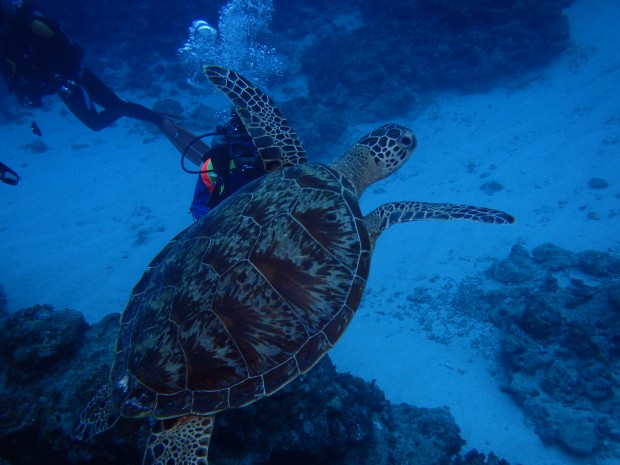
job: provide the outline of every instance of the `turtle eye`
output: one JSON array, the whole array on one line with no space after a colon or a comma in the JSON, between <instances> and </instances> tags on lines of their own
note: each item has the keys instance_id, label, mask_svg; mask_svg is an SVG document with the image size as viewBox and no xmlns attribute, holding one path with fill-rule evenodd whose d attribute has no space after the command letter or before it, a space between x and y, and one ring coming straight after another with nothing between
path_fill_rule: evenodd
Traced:
<instances>
[{"instance_id":1,"label":"turtle eye","mask_svg":"<svg viewBox=\"0 0 620 465\"><path fill-rule=\"evenodd\" d=\"M410 137L409 137L406 136L401 139L402 144L408 146L410 145L412 141Z\"/></svg>"}]
</instances>

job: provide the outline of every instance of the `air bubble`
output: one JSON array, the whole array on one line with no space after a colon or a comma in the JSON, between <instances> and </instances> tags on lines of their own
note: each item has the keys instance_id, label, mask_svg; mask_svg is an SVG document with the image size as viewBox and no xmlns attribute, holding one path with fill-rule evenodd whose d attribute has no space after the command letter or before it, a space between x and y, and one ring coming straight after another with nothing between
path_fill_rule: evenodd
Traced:
<instances>
[{"instance_id":1,"label":"air bubble","mask_svg":"<svg viewBox=\"0 0 620 465\"><path fill-rule=\"evenodd\" d=\"M179 50L180 59L188 67L190 75L188 80L192 85L200 87L205 86L207 82L202 70L205 65L217 65L235 70L252 81L259 87L264 88L282 76L286 67L284 58L272 47L263 42L270 32L270 25L274 9L273 0L231 0L221 10L217 29L203 19L197 19L192 23L186 43Z\"/></svg>"}]
</instances>

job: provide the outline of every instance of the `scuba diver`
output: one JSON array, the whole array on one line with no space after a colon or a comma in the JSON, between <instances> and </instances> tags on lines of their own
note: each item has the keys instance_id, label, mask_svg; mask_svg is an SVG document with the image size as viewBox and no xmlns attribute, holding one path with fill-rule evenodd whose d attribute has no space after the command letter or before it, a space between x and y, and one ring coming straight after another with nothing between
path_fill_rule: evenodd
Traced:
<instances>
[{"instance_id":1,"label":"scuba diver","mask_svg":"<svg viewBox=\"0 0 620 465\"><path fill-rule=\"evenodd\" d=\"M16 95L21 105L31 107L42 107L42 96L56 93L76 117L91 130L98 131L107 127L121 117L125 116L160 125L165 116L141 105L121 99L92 72L82 64L83 50L63 32L56 21L49 18L31 4L20 1L13 1L7 12L0 6L0 68L10 91ZM94 104L104 108L99 112Z\"/></svg>"},{"instance_id":2,"label":"scuba diver","mask_svg":"<svg viewBox=\"0 0 620 465\"><path fill-rule=\"evenodd\" d=\"M214 207L235 191L251 181L265 174L264 168L255 145L234 109L230 120L222 126L217 126L215 132L204 134L194 140L199 141L204 137L213 136L211 148L203 154L200 171L194 171L188 170L183 167L187 173L199 174L190 211L195 221L203 217ZM194 145L190 143L186 148L190 148Z\"/></svg>"},{"instance_id":3,"label":"scuba diver","mask_svg":"<svg viewBox=\"0 0 620 465\"><path fill-rule=\"evenodd\" d=\"M83 52L60 28L57 22L47 17L32 5L21 1L13 1L5 12L0 1L0 68L9 88L23 106L42 107L42 97L56 93L75 116L92 130L99 131L124 116L156 124L182 155L183 163L186 158L202 168L198 171L185 170L199 175L190 211L196 221L235 190L264 173L261 161L250 137L235 112L227 124L217 127L215 132L198 137L178 125L162 114L135 103L121 99L89 70L82 65ZM0 164L1 181L14 185L19 181L19 175L4 164ZM210 135L215 137L211 148L201 139ZM40 129L33 123L32 131L40 136ZM95 104L103 109L98 110Z\"/></svg>"},{"instance_id":4,"label":"scuba diver","mask_svg":"<svg viewBox=\"0 0 620 465\"><path fill-rule=\"evenodd\" d=\"M147 108L139 104L121 99L92 72L82 64L83 52L60 28L56 21L47 17L33 5L19 0L14 2L5 10L0 0L0 71L3 75L10 91L15 94L22 106L42 107L42 96L57 94L73 114L91 130L98 131L107 127L123 116L149 122L158 126L179 151L196 164L201 164L201 154L208 148L199 142L188 151L188 142L196 139L193 135L171 121L166 115Z\"/></svg>"}]
</instances>

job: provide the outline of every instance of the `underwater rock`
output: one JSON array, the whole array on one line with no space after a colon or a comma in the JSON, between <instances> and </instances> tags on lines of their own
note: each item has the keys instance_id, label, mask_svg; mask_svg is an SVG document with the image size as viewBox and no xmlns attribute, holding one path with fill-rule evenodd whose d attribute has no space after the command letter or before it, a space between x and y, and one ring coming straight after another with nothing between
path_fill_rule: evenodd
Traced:
<instances>
[{"instance_id":1,"label":"underwater rock","mask_svg":"<svg viewBox=\"0 0 620 465\"><path fill-rule=\"evenodd\" d=\"M556 311L546 300L542 298L535 297L526 303L524 311L517 319L517 323L527 334L536 339L543 340L556 333L561 323L562 318L560 312Z\"/></svg>"},{"instance_id":2,"label":"underwater rock","mask_svg":"<svg viewBox=\"0 0 620 465\"><path fill-rule=\"evenodd\" d=\"M398 463L423 464L447 464L464 444L458 428L447 408L416 408L405 404L391 405L377 386L350 375L337 373L331 361L326 357L313 370L289 387L285 388L267 401L259 401L241 409L230 410L218 414L211 444L210 456L214 463L226 465L281 463L312 463L350 465L374 465ZM261 444L260 448L250 448L247 444Z\"/></svg>"},{"instance_id":3,"label":"underwater rock","mask_svg":"<svg viewBox=\"0 0 620 465\"><path fill-rule=\"evenodd\" d=\"M581 305L592 299L595 294L594 290L581 279L571 278L570 281L570 285L566 287L567 293L565 303L565 308L576 308Z\"/></svg>"},{"instance_id":4,"label":"underwater rock","mask_svg":"<svg viewBox=\"0 0 620 465\"><path fill-rule=\"evenodd\" d=\"M359 0L359 5L351 4L341 15L357 13L355 24L350 27L323 27L317 39L302 55L302 71L308 75L310 98L317 104L329 104L333 108L346 108L352 117L370 120L387 119L420 106L424 98L421 94L444 89L479 91L522 77L530 71L542 67L567 48L570 38L568 21L562 10L572 4L572 0L557 0L546 2L544 6L533 0L512 0L501 2L434 0L409 0L388 3L375 0ZM380 99L374 91L379 81L381 85ZM332 18L325 18L323 24L333 24Z\"/></svg>"},{"instance_id":5,"label":"underwater rock","mask_svg":"<svg viewBox=\"0 0 620 465\"><path fill-rule=\"evenodd\" d=\"M215 128L217 124L221 124L221 120L218 120L216 109L208 105L200 104L193 108L187 120L184 120L184 124L190 128L196 128L196 130L203 132L205 128Z\"/></svg>"},{"instance_id":6,"label":"underwater rock","mask_svg":"<svg viewBox=\"0 0 620 465\"><path fill-rule=\"evenodd\" d=\"M509 257L492 265L485 275L505 285L501 289L484 290L484 303L495 302L496 318L490 319L500 332L500 347L497 374L503 389L514 397L534 424L536 431L544 442L558 445L577 456L590 456L602 454L620 454L620 317L620 281L618 277L618 258L600 251L569 252L549 243L533 249L531 256L520 246L513 246Z\"/></svg>"},{"instance_id":7,"label":"underwater rock","mask_svg":"<svg viewBox=\"0 0 620 465\"><path fill-rule=\"evenodd\" d=\"M608 298L611 304L616 310L620 311L620 279L609 284L608 291Z\"/></svg>"},{"instance_id":8,"label":"underwater rock","mask_svg":"<svg viewBox=\"0 0 620 465\"><path fill-rule=\"evenodd\" d=\"M33 139L30 143L22 145L21 148L22 148L36 154L40 154L49 151L49 147L43 140L39 139Z\"/></svg>"},{"instance_id":9,"label":"underwater rock","mask_svg":"<svg viewBox=\"0 0 620 465\"><path fill-rule=\"evenodd\" d=\"M182 116L184 112L184 109L181 103L177 100L169 98L165 98L157 101L153 106L153 110L162 113L162 114L173 115L178 118Z\"/></svg>"},{"instance_id":10,"label":"underwater rock","mask_svg":"<svg viewBox=\"0 0 620 465\"><path fill-rule=\"evenodd\" d=\"M291 98L280 105L282 111L290 121L295 121L296 129L303 134L303 143L307 153L312 153L318 162L329 163L333 160L327 157L346 151L350 142L347 139L347 130L349 123L344 112L334 111L334 107L327 104L321 105L304 96Z\"/></svg>"},{"instance_id":11,"label":"underwater rock","mask_svg":"<svg viewBox=\"0 0 620 465\"><path fill-rule=\"evenodd\" d=\"M0 340L12 339L12 346L5 342L0 355L0 401L3 407L0 417L0 455L13 465L40 463L56 464L87 463L94 457L103 457L102 463L112 463L115 457L127 457L133 451L134 463L139 463L140 455L135 452L136 428L124 428L120 425L120 433L111 441L90 444L73 441L70 436L73 425L81 409L100 385L105 382L111 365L112 349L118 328L119 314L104 318L101 322L91 326L83 325L77 343L65 346L60 357L50 358L43 364L28 364L15 360L13 354L28 343L27 339L11 337L6 324L1 328ZM41 339L35 332L36 327L51 340L63 339L66 326L63 320L68 316L73 321L83 319L67 312L54 310L48 306L38 306L18 312L9 319L12 328L27 328L21 332L37 340Z\"/></svg>"},{"instance_id":12,"label":"underwater rock","mask_svg":"<svg viewBox=\"0 0 620 465\"><path fill-rule=\"evenodd\" d=\"M603 189L608 188L609 184L605 179L599 178L590 178L588 182L588 186L592 189Z\"/></svg>"},{"instance_id":13,"label":"underwater rock","mask_svg":"<svg viewBox=\"0 0 620 465\"><path fill-rule=\"evenodd\" d=\"M3 285L0 282L0 319L1 319L7 316L7 299L6 294L5 294Z\"/></svg>"},{"instance_id":14,"label":"underwater rock","mask_svg":"<svg viewBox=\"0 0 620 465\"><path fill-rule=\"evenodd\" d=\"M515 327L509 327L505 331L501 338L503 363L510 372L533 375L548 366L552 361L551 357L547 356L541 349L539 345L530 343L531 340L526 333Z\"/></svg>"},{"instance_id":15,"label":"underwater rock","mask_svg":"<svg viewBox=\"0 0 620 465\"><path fill-rule=\"evenodd\" d=\"M36 306L28 309L21 310L10 316L3 323L2 331L3 336L0 342L0 351L6 356L17 366L23 365L38 366L44 363L51 364L70 353L81 338L86 327L86 323L81 313L70 309L62 309L55 311L51 306Z\"/></svg>"},{"instance_id":16,"label":"underwater rock","mask_svg":"<svg viewBox=\"0 0 620 465\"><path fill-rule=\"evenodd\" d=\"M542 406L540 422L536 425L536 430L542 440L548 443L557 443L567 450L576 455L581 456L585 456L592 455L600 446L600 436L598 431L596 418L587 412L568 408L554 404L552 405L546 404Z\"/></svg>"},{"instance_id":17,"label":"underwater rock","mask_svg":"<svg viewBox=\"0 0 620 465\"><path fill-rule=\"evenodd\" d=\"M484 183L479 187L479 188L488 195L492 195L496 192L503 190L503 185L496 181L489 181Z\"/></svg>"},{"instance_id":18,"label":"underwater rock","mask_svg":"<svg viewBox=\"0 0 620 465\"><path fill-rule=\"evenodd\" d=\"M210 451L213 462L222 465L297 463L376 465L385 464L448 465L464 444L454 419L447 408L416 408L405 404L391 405L377 386L349 374L337 373L329 358L325 357L315 368L266 400L218 414ZM0 459L12 465L29 465L33 463L99 465L122 463L139 465L152 422L148 420L120 419L114 428L85 443L71 439L73 425L81 410L100 386L106 382L113 358L113 348L119 325L119 314L110 314L95 325L86 325L80 313L65 309L55 310L48 306L38 306L9 315L1 326L0 377Z\"/></svg>"},{"instance_id":19,"label":"underwater rock","mask_svg":"<svg viewBox=\"0 0 620 465\"><path fill-rule=\"evenodd\" d=\"M474 449L475 450L470 451L463 456L457 458L453 461L451 465L510 465L507 461L498 457L491 451L488 456L486 456Z\"/></svg>"},{"instance_id":20,"label":"underwater rock","mask_svg":"<svg viewBox=\"0 0 620 465\"><path fill-rule=\"evenodd\" d=\"M417 408L404 404L394 405L392 411L392 422L395 427L394 432L398 440L394 445L390 455L391 461L387 463L404 464L438 464L449 463L450 456L456 456L461 448L465 443L460 436L460 431L457 425L453 423L452 416L447 407L430 409L422 408Z\"/></svg>"},{"instance_id":21,"label":"underwater rock","mask_svg":"<svg viewBox=\"0 0 620 465\"><path fill-rule=\"evenodd\" d=\"M533 275L533 271L530 257L528 252L520 245L514 245L508 258L493 264L487 271L487 275L495 280L505 284L511 284L524 282L530 279Z\"/></svg>"},{"instance_id":22,"label":"underwater rock","mask_svg":"<svg viewBox=\"0 0 620 465\"><path fill-rule=\"evenodd\" d=\"M594 276L600 277L620 274L620 259L613 257L607 253L599 251L587 250L577 254L578 267L583 273Z\"/></svg>"},{"instance_id":23,"label":"underwater rock","mask_svg":"<svg viewBox=\"0 0 620 465\"><path fill-rule=\"evenodd\" d=\"M531 255L535 262L546 269L553 271L558 271L575 266L577 260L574 253L556 246L550 243L546 243L532 249Z\"/></svg>"}]
</instances>

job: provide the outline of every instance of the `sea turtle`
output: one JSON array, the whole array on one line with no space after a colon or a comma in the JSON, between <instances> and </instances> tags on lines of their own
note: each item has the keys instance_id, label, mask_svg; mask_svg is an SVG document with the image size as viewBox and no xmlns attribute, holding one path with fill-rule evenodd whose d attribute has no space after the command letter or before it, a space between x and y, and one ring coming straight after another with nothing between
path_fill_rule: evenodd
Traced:
<instances>
[{"instance_id":1,"label":"sea turtle","mask_svg":"<svg viewBox=\"0 0 620 465\"><path fill-rule=\"evenodd\" d=\"M205 69L208 80L224 93L232 102L258 150L268 174L235 193L200 220L179 234L157 255L135 287L122 317L109 381L86 407L76 426L75 435L83 440L111 427L119 417L151 417L160 420L148 440L143 463L162 465L206 464L215 412L246 405L273 393L315 365L327 351L337 343L357 310L368 278L371 257L377 237L391 225L408 221L463 219L499 224L513 223L511 214L482 207L416 202L391 202L363 215L357 201L368 185L396 171L409 158L417 143L411 129L395 124L386 124L362 137L344 156L329 165L309 164L299 139L271 98L235 71L209 65Z\"/></svg>"}]
</instances>

